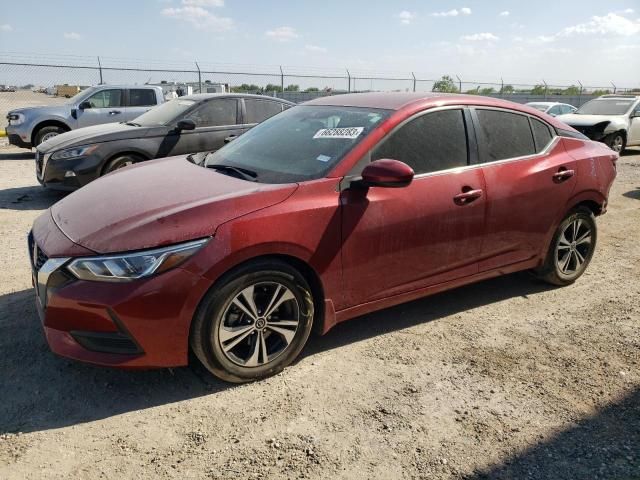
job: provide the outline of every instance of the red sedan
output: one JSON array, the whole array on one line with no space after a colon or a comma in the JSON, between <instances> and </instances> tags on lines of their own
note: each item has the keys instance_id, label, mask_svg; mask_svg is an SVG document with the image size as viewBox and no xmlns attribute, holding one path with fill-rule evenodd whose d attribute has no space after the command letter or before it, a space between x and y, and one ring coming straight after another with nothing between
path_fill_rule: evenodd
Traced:
<instances>
[{"instance_id":1,"label":"red sedan","mask_svg":"<svg viewBox=\"0 0 640 480\"><path fill-rule=\"evenodd\" d=\"M596 217L606 211L608 193L616 174L617 154L538 110L504 101L476 96L396 93L339 95L320 99L290 109L262 123L215 153L175 157L138 165L110 174L66 197L37 219L29 238L37 303L49 344L55 353L82 361L117 367L173 367L187 364L189 348L212 373L233 383L257 379L279 372L299 355L312 330L325 333L338 323L360 315L462 285L519 270L531 270L548 282L563 286L576 280L585 270L596 248Z\"/></svg>"}]
</instances>

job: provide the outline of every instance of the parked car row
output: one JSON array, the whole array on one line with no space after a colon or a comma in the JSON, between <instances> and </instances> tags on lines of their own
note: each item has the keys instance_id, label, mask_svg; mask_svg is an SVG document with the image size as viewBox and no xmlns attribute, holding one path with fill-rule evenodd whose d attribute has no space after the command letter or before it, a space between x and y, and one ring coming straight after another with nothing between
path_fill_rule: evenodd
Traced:
<instances>
[{"instance_id":1,"label":"parked car row","mask_svg":"<svg viewBox=\"0 0 640 480\"><path fill-rule=\"evenodd\" d=\"M50 348L60 355L95 364L127 368L186 366L190 350L213 374L230 382L246 382L280 372L299 355L312 330L325 333L338 323L363 314L476 281L527 269L556 286L572 283L583 274L594 253L597 236L595 217L606 212L609 190L615 177L618 154L540 110L492 98L448 94L370 93L323 97L298 106L254 96L192 96L173 100L127 123L63 133L38 146L39 178L45 185L73 187L87 183L106 170L119 170L86 185L57 203L35 221L29 240L36 301ZM138 164L139 159L199 151ZM227 138L243 135L216 150Z\"/></svg>"}]
</instances>

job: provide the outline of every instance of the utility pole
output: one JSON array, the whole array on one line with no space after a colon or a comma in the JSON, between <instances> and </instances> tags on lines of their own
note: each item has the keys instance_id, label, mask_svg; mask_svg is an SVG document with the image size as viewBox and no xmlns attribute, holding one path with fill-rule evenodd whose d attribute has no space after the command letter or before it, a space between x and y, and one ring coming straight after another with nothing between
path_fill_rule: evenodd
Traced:
<instances>
[{"instance_id":1,"label":"utility pole","mask_svg":"<svg viewBox=\"0 0 640 480\"><path fill-rule=\"evenodd\" d=\"M100 83L101 84L103 84L103 75L100 58L99 56L97 57L99 69Z\"/></svg>"},{"instance_id":2,"label":"utility pole","mask_svg":"<svg viewBox=\"0 0 640 480\"><path fill-rule=\"evenodd\" d=\"M460 77L456 74L457 80L458 78L459 88L459 92L462 93L462 81Z\"/></svg>"},{"instance_id":3,"label":"utility pole","mask_svg":"<svg viewBox=\"0 0 640 480\"><path fill-rule=\"evenodd\" d=\"M500 93L501 97L503 95L504 87L504 82L502 76L501 78L501 84Z\"/></svg>"},{"instance_id":4,"label":"utility pole","mask_svg":"<svg viewBox=\"0 0 640 480\"><path fill-rule=\"evenodd\" d=\"M581 99L583 91L583 86L581 82L579 80L578 83L580 86L579 97L578 102L580 107L582 104Z\"/></svg>"},{"instance_id":5,"label":"utility pole","mask_svg":"<svg viewBox=\"0 0 640 480\"><path fill-rule=\"evenodd\" d=\"M616 85L612 82L611 83L611 84L613 87L614 88L613 91L614 95L616 93L617 89Z\"/></svg>"},{"instance_id":6,"label":"utility pole","mask_svg":"<svg viewBox=\"0 0 640 480\"><path fill-rule=\"evenodd\" d=\"M348 69L346 69L348 81L348 91L350 94L351 90L351 78L350 73Z\"/></svg>"},{"instance_id":7,"label":"utility pole","mask_svg":"<svg viewBox=\"0 0 640 480\"><path fill-rule=\"evenodd\" d=\"M544 98L546 101L547 97L548 91L548 86L545 80L544 79L542 80L545 87L544 94Z\"/></svg>"},{"instance_id":8,"label":"utility pole","mask_svg":"<svg viewBox=\"0 0 640 480\"><path fill-rule=\"evenodd\" d=\"M282 66L280 66L281 78L281 92L284 92L284 75L283 71Z\"/></svg>"},{"instance_id":9,"label":"utility pole","mask_svg":"<svg viewBox=\"0 0 640 480\"><path fill-rule=\"evenodd\" d=\"M200 68L197 61L196 60L195 64L197 68L198 74L199 92L199 93L203 93L202 91L202 87L201 72Z\"/></svg>"},{"instance_id":10,"label":"utility pole","mask_svg":"<svg viewBox=\"0 0 640 480\"><path fill-rule=\"evenodd\" d=\"M414 72L411 72L411 74L413 78L413 92L416 92L416 78Z\"/></svg>"}]
</instances>

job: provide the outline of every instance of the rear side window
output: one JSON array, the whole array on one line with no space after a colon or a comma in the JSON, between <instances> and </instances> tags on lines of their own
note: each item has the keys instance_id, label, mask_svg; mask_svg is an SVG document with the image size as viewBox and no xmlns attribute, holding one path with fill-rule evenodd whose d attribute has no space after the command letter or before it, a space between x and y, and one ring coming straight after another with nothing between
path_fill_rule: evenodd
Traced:
<instances>
[{"instance_id":1,"label":"rear side window","mask_svg":"<svg viewBox=\"0 0 640 480\"><path fill-rule=\"evenodd\" d=\"M245 99L246 117L245 123L250 124L259 123L282 111L282 105L276 102L270 101L251 99Z\"/></svg>"},{"instance_id":2,"label":"rear side window","mask_svg":"<svg viewBox=\"0 0 640 480\"><path fill-rule=\"evenodd\" d=\"M552 139L552 135L550 130L548 126L542 122L536 119L531 118L536 149L536 153L538 153L545 149L548 146Z\"/></svg>"},{"instance_id":3,"label":"rear side window","mask_svg":"<svg viewBox=\"0 0 640 480\"><path fill-rule=\"evenodd\" d=\"M467 165L468 157L466 131L462 110L455 109L428 113L410 121L395 132L373 151L371 159L375 160L384 158L399 160L411 166L416 174L433 172Z\"/></svg>"},{"instance_id":4,"label":"rear side window","mask_svg":"<svg viewBox=\"0 0 640 480\"><path fill-rule=\"evenodd\" d=\"M528 117L518 114L503 111L476 109L480 126L479 132L481 147L484 147L485 157L483 161L495 161L535 154L534 143Z\"/></svg>"},{"instance_id":5,"label":"rear side window","mask_svg":"<svg viewBox=\"0 0 640 480\"><path fill-rule=\"evenodd\" d=\"M204 127L234 125L237 124L237 99L225 98L227 99L215 99L206 102L186 117L192 120L196 123L196 127Z\"/></svg>"},{"instance_id":6,"label":"rear side window","mask_svg":"<svg viewBox=\"0 0 640 480\"><path fill-rule=\"evenodd\" d=\"M129 92L129 106L151 106L156 105L156 94L154 90L150 89L131 89Z\"/></svg>"}]
</instances>

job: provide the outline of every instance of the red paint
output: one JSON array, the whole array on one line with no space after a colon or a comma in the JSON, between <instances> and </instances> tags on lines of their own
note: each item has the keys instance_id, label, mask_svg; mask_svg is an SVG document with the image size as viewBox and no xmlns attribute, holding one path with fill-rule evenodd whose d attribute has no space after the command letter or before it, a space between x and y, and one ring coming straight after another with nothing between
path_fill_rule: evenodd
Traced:
<instances>
[{"instance_id":1,"label":"red paint","mask_svg":"<svg viewBox=\"0 0 640 480\"><path fill-rule=\"evenodd\" d=\"M76 281L54 292L42 317L48 341L54 352L86 362L130 368L179 366L187 363L189 326L202 297L226 271L262 255L276 255L305 263L318 279L323 293L324 318L314 319L323 333L340 321L427 295L512 271L535 267L543 260L553 233L562 216L577 203L590 201L604 208L615 173L615 154L601 143L559 137L549 153L521 160L501 162L414 177L410 168L387 160L370 165L364 179L384 183L402 178L411 182L403 188L363 187L339 190L342 179L360 159L394 127L417 112L445 105L479 105L506 108L534 115L561 129L571 128L534 109L496 99L462 95L362 94L336 96L315 100L311 104L361 106L394 109L394 113L360 143L325 178L298 184L270 185L246 182L196 166L179 157L143 164L109 175L70 195L42 215L34 224L34 239L49 257L79 256L141 249L212 236L207 245L180 267L150 278L123 284ZM145 353L141 355L120 355L90 352L76 343L69 331L114 332L118 330L108 312L114 312ZM559 180L558 171L574 171Z\"/></svg>"}]
</instances>

